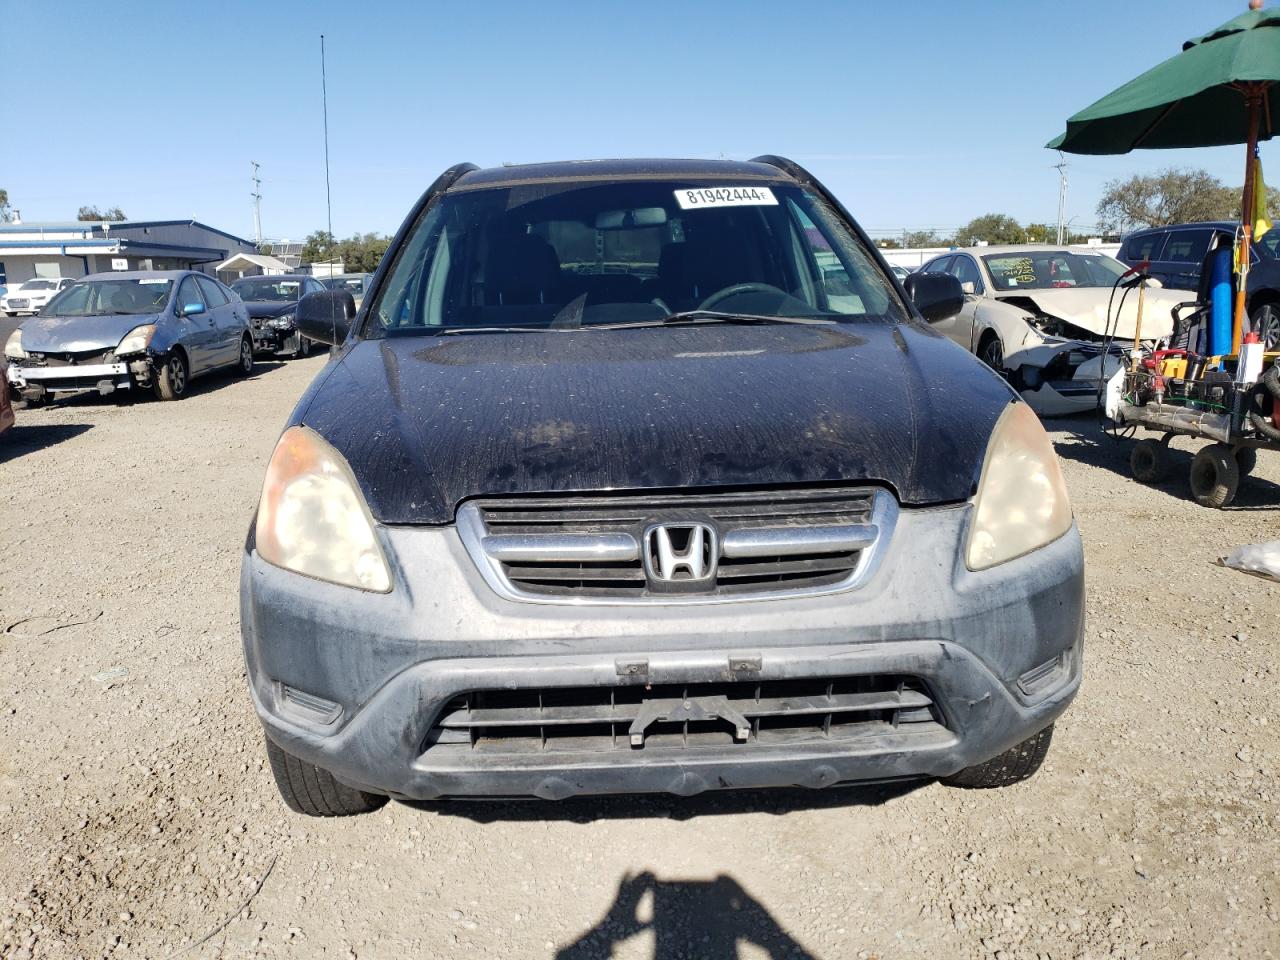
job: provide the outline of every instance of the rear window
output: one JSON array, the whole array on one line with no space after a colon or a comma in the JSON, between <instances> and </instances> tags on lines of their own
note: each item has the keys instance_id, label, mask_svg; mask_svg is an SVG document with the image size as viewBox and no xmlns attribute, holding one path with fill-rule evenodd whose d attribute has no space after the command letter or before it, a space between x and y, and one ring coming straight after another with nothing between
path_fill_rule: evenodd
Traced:
<instances>
[{"instance_id":1,"label":"rear window","mask_svg":"<svg viewBox=\"0 0 1280 960\"><path fill-rule=\"evenodd\" d=\"M608 183L549 182L451 192L428 209L399 250L372 310L366 335L422 332L440 328L544 328L655 320L690 309L849 321L876 318L905 319L907 315L890 282L837 215L819 196L797 185L640 180Z\"/></svg>"}]
</instances>

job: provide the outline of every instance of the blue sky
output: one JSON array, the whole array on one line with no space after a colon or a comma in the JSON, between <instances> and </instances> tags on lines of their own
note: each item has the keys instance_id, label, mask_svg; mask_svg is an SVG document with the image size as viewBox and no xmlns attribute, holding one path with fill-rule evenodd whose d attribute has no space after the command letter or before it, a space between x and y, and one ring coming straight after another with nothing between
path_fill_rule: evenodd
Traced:
<instances>
[{"instance_id":1,"label":"blue sky","mask_svg":"<svg viewBox=\"0 0 1280 960\"><path fill-rule=\"evenodd\" d=\"M1244 0L1164 0L1156 5L1094 0L878 3L532 2L435 3L85 2L10 0L0 7L1 67L0 182L26 221L72 218L80 204L119 205L134 219L192 217L250 237L250 160L261 162L264 234L296 239L326 223L318 35L326 33L334 233L392 232L425 186L444 168L463 159L480 164L621 156L748 157L779 152L807 165L869 229L952 228L986 212L1054 223L1057 207L1056 155L1041 146L1062 130L1065 118L1247 7ZM1243 179L1242 147L1192 151L1144 151L1122 157L1070 157L1067 217L1088 225L1105 180L1169 166L1201 165L1234 186Z\"/></svg>"}]
</instances>

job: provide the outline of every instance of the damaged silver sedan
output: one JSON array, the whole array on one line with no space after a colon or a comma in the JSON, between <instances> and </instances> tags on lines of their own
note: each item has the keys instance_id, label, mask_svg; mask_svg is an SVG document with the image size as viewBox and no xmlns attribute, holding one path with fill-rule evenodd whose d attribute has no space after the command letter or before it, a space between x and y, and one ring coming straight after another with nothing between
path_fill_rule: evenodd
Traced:
<instances>
[{"instance_id":1,"label":"damaged silver sedan","mask_svg":"<svg viewBox=\"0 0 1280 960\"><path fill-rule=\"evenodd\" d=\"M8 339L4 351L8 366L8 389L14 397L36 404L60 396L94 391L102 395L150 390L162 401L185 397L191 378L226 367L243 376L252 373L254 363L253 342L245 306L236 294L211 277L191 271L133 271L89 275L60 293L36 317L26 320Z\"/></svg>"},{"instance_id":2,"label":"damaged silver sedan","mask_svg":"<svg viewBox=\"0 0 1280 960\"><path fill-rule=\"evenodd\" d=\"M1120 281L1129 268L1109 256L1041 245L976 247L949 252L926 263L921 272L951 274L959 279L966 294L965 308L953 318L934 326L1005 376L1040 416L1053 416L1088 411L1096 408L1102 383L1122 364L1127 346L1132 347L1135 336L1148 345L1173 333L1172 309L1186 298L1183 292L1159 289L1157 281L1149 281L1143 296L1142 323L1138 330L1138 291L1126 291Z\"/></svg>"}]
</instances>

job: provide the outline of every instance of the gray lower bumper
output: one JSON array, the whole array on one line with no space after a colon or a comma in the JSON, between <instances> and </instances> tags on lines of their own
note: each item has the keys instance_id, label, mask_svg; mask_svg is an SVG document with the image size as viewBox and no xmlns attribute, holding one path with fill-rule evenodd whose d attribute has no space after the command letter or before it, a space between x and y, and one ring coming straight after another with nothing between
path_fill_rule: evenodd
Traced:
<instances>
[{"instance_id":1,"label":"gray lower bumper","mask_svg":"<svg viewBox=\"0 0 1280 960\"><path fill-rule=\"evenodd\" d=\"M1083 594L1082 555L1077 531L1026 557L977 574L965 570L958 553L969 509L904 510L885 561L870 582L851 592L827 596L698 607L588 608L519 603L498 597L480 577L453 529L382 530L397 584L389 595L372 595L324 584L271 567L249 552L242 567L242 627L252 695L268 735L285 749L364 789L415 798L455 795L563 797L589 793L664 792L685 795L709 789L829 784L948 774L995 756L1051 723L1068 705L1080 682ZM473 690L618 685L620 661L647 660L649 684L723 681L731 658L758 658L760 680L907 673L927 684L945 719L913 733L908 726L859 739L790 743L500 756L424 750L424 740L442 706L457 693ZM283 696L284 685L336 704L335 716L302 709ZM1055 659L1059 665L1029 688L1018 681Z\"/></svg>"}]
</instances>

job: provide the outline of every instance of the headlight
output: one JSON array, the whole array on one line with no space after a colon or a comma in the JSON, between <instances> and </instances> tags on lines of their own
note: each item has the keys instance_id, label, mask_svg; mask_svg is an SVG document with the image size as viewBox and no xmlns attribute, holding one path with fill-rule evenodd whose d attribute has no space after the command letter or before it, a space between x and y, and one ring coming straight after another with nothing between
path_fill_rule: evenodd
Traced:
<instances>
[{"instance_id":1,"label":"headlight","mask_svg":"<svg viewBox=\"0 0 1280 960\"><path fill-rule=\"evenodd\" d=\"M284 431L269 463L257 515L256 546L260 557L274 565L318 579L375 592L388 592L391 588L390 573L374 532L373 521L352 473L342 456L309 428L297 426Z\"/></svg>"},{"instance_id":2,"label":"headlight","mask_svg":"<svg viewBox=\"0 0 1280 960\"><path fill-rule=\"evenodd\" d=\"M982 570L1030 552L1059 538L1071 527L1072 515L1069 500L1057 457L1048 436L1036 416L1025 402L1017 402L1010 405L1000 417L990 439L978 489L965 562L970 570Z\"/></svg>"},{"instance_id":3,"label":"headlight","mask_svg":"<svg viewBox=\"0 0 1280 960\"><path fill-rule=\"evenodd\" d=\"M291 328L294 322L294 314L288 314L272 319L269 325L278 330L283 330Z\"/></svg>"},{"instance_id":4,"label":"headlight","mask_svg":"<svg viewBox=\"0 0 1280 960\"><path fill-rule=\"evenodd\" d=\"M15 359L25 359L29 356L22 346L22 332L20 327L11 333L6 343L4 350L5 356Z\"/></svg>"},{"instance_id":5,"label":"headlight","mask_svg":"<svg viewBox=\"0 0 1280 960\"><path fill-rule=\"evenodd\" d=\"M154 324L146 324L133 328L121 341L114 352L119 356L143 352L148 347L156 328Z\"/></svg>"}]
</instances>

